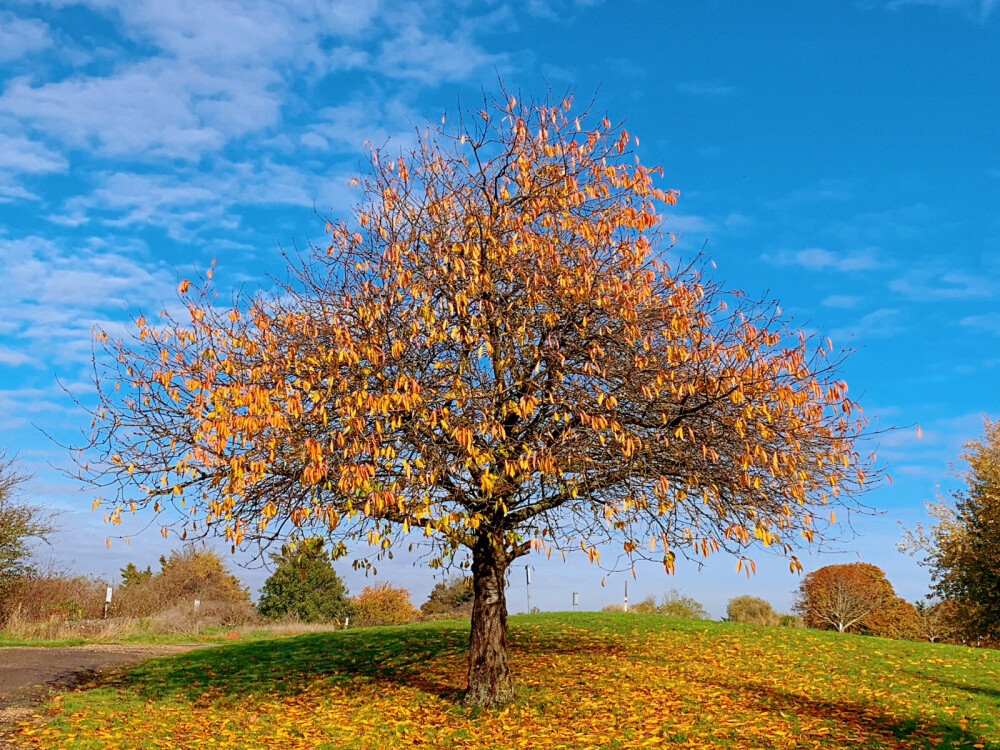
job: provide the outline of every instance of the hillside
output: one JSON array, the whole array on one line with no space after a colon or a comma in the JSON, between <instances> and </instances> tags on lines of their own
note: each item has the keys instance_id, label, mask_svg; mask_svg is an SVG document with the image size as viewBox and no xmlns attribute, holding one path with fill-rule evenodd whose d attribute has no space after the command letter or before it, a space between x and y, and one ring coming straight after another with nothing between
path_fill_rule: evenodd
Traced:
<instances>
[{"instance_id":1,"label":"hillside","mask_svg":"<svg viewBox=\"0 0 1000 750\"><path fill-rule=\"evenodd\" d=\"M57 699L22 734L29 746L82 748L189 747L377 748L398 747L500 748L671 747L768 748L1000 748L1000 652L812 631L666 619L655 615L558 613L511 618L512 663L519 686L519 702L500 712L472 712L458 704L464 682L466 623L450 622L316 634L233 645L149 662L122 679L107 681Z\"/></svg>"}]
</instances>

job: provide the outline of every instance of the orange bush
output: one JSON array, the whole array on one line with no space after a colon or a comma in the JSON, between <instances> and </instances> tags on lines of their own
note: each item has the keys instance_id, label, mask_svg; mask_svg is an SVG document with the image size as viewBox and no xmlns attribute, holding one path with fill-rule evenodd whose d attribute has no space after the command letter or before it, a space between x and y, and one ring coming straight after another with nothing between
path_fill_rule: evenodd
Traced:
<instances>
[{"instance_id":1,"label":"orange bush","mask_svg":"<svg viewBox=\"0 0 1000 750\"><path fill-rule=\"evenodd\" d=\"M394 587L386 582L372 587L365 587L361 593L351 599L354 613L351 619L352 624L361 626L406 624L419 618L420 612L411 604L409 591L401 587Z\"/></svg>"}]
</instances>

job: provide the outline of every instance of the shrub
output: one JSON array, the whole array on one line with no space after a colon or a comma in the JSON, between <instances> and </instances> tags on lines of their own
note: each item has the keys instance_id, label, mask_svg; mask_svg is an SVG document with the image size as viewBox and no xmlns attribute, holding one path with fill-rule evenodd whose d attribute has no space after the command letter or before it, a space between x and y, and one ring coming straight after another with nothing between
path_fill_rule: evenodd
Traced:
<instances>
[{"instance_id":1,"label":"shrub","mask_svg":"<svg viewBox=\"0 0 1000 750\"><path fill-rule=\"evenodd\" d=\"M620 612L624 611L624 606L619 603L610 603L603 606L601 610L603 612Z\"/></svg>"},{"instance_id":2,"label":"shrub","mask_svg":"<svg viewBox=\"0 0 1000 750\"><path fill-rule=\"evenodd\" d=\"M681 595L676 589L672 589L662 597L661 603L655 608L658 614L666 616L687 619L708 619L708 615L701 604L691 597Z\"/></svg>"},{"instance_id":3,"label":"shrub","mask_svg":"<svg viewBox=\"0 0 1000 750\"><path fill-rule=\"evenodd\" d=\"M752 595L743 595L731 599L727 605L727 617L730 621L740 623L772 626L779 624L780 618L774 611L770 603L763 599Z\"/></svg>"},{"instance_id":4,"label":"shrub","mask_svg":"<svg viewBox=\"0 0 1000 750\"><path fill-rule=\"evenodd\" d=\"M139 570L139 576L130 576L119 589L114 608L115 615L143 618L161 614L168 615L168 619L177 619L179 612L189 612L194 618L194 600L200 601L196 619L203 624L228 624L232 621L245 621L254 616L248 589L242 585L237 577L228 572L218 554L204 547L188 546L179 551L173 550L168 558L160 557L161 570L146 580Z\"/></svg>"},{"instance_id":5,"label":"shrub","mask_svg":"<svg viewBox=\"0 0 1000 750\"><path fill-rule=\"evenodd\" d=\"M425 617L436 618L466 618L471 617L474 595L472 578L467 576L457 576L447 580L438 582L433 588L426 602L421 605L420 610Z\"/></svg>"},{"instance_id":6,"label":"shrub","mask_svg":"<svg viewBox=\"0 0 1000 750\"><path fill-rule=\"evenodd\" d=\"M30 572L10 581L3 599L4 621L15 618L21 623L53 622L58 623L74 620L96 619L102 616L106 592L106 583L93 578L55 573L44 575Z\"/></svg>"},{"instance_id":7,"label":"shrub","mask_svg":"<svg viewBox=\"0 0 1000 750\"><path fill-rule=\"evenodd\" d=\"M372 587L365 587L360 594L351 599L353 612L351 623L358 626L388 625L405 624L418 619L421 613L412 606L409 592L405 588L392 586L386 582Z\"/></svg>"}]
</instances>

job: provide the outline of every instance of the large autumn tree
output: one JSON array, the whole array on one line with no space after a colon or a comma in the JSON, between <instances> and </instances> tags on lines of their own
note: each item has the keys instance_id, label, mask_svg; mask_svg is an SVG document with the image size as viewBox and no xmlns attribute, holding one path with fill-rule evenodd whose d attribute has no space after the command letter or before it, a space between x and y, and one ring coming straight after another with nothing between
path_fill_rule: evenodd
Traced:
<instances>
[{"instance_id":1,"label":"large autumn tree","mask_svg":"<svg viewBox=\"0 0 1000 750\"><path fill-rule=\"evenodd\" d=\"M289 280L278 290L218 306L205 282L179 286L187 307L185 319L137 317L134 337L114 342L101 335L110 356L100 356L91 479L111 488L111 522L127 509L148 508L168 522L179 508L187 533L222 533L236 546L278 543L290 533L327 535L339 552L360 539L386 555L400 542L423 539L435 546L431 565L462 551L470 559L474 590L466 703L483 707L506 705L515 695L507 657L504 575L514 560L534 550L580 549L596 561L601 543L613 543L627 558L654 557L670 572L677 556L727 549L748 565L748 548L761 544L791 555L796 542L823 533L830 503L842 505L869 480L854 442L864 425L836 370L839 357L789 328L774 306L752 303L703 277L701 265L672 260L661 212L677 195L656 185L661 173L632 158L638 141L605 118L572 112L570 101L523 102L504 94L449 126L428 127L412 151L396 154L377 148L357 181L362 199L351 220L330 220L326 244L291 256Z\"/></svg>"},{"instance_id":2,"label":"large autumn tree","mask_svg":"<svg viewBox=\"0 0 1000 750\"><path fill-rule=\"evenodd\" d=\"M801 614L806 626L819 629L834 629L840 632L868 629L877 622L888 619L886 612L894 607L896 600L895 592L881 569L874 565L860 562L824 566L807 574L798 588L794 609Z\"/></svg>"},{"instance_id":3,"label":"large autumn tree","mask_svg":"<svg viewBox=\"0 0 1000 750\"><path fill-rule=\"evenodd\" d=\"M961 457L968 467L958 474L965 482L965 488L955 491L952 503L943 498L928 504L928 511L938 521L927 528L919 526L907 533L901 548L912 553L920 549L925 555L923 562L931 568L934 594L951 603L950 608L968 637L1000 639L1000 421L985 419L982 438L966 442Z\"/></svg>"}]
</instances>

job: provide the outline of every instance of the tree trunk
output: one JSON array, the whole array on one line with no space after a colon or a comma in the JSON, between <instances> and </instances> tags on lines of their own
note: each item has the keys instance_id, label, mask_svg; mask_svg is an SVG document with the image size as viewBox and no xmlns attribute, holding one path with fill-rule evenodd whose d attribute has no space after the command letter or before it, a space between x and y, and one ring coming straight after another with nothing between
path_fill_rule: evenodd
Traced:
<instances>
[{"instance_id":1,"label":"tree trunk","mask_svg":"<svg viewBox=\"0 0 1000 750\"><path fill-rule=\"evenodd\" d=\"M507 637L507 617L504 587L504 576L508 561L505 551L496 549L486 533L481 533L473 550L472 566L474 595L471 625L469 656L468 688L464 701L469 706L484 708L497 708L509 704L514 698L513 681L508 662Z\"/></svg>"}]
</instances>

